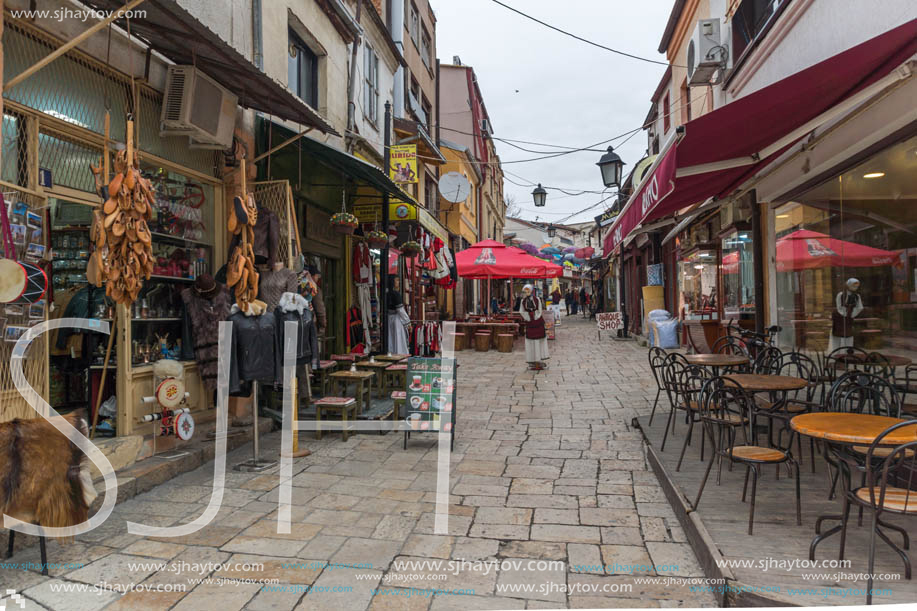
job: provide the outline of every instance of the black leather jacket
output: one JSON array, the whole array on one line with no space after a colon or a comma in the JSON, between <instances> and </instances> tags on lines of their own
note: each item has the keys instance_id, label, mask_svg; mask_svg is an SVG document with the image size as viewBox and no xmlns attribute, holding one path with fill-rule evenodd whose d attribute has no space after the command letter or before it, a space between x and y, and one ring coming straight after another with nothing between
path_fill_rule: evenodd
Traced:
<instances>
[{"instance_id":1,"label":"black leather jacket","mask_svg":"<svg viewBox=\"0 0 917 611\"><path fill-rule=\"evenodd\" d=\"M281 383L282 361L281 340L277 330L277 320L273 313L266 313L260 316L247 316L240 312L234 312L228 319L233 325L231 348L230 381L230 392L240 392L243 382L254 381L276 384Z\"/></svg>"},{"instance_id":2,"label":"black leather jacket","mask_svg":"<svg viewBox=\"0 0 917 611\"><path fill-rule=\"evenodd\" d=\"M278 343L283 346L283 336L286 322L290 321L297 324L297 339L296 364L301 365L317 361L319 355L316 326L313 311L306 309L301 313L295 310L286 312L278 306L274 312L277 322L276 326L277 330ZM281 369L283 364L281 360Z\"/></svg>"}]
</instances>

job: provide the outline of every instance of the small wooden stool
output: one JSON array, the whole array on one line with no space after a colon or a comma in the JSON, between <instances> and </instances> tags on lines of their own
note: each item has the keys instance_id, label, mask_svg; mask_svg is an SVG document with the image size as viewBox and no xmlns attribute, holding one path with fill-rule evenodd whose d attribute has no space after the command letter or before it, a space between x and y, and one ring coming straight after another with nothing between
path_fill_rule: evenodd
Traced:
<instances>
[{"instance_id":1,"label":"small wooden stool","mask_svg":"<svg viewBox=\"0 0 917 611\"><path fill-rule=\"evenodd\" d=\"M320 394L323 396L327 395L329 391L330 385L329 373L336 369L338 362L333 360L320 360L318 367L313 369L312 372L317 375L317 383Z\"/></svg>"},{"instance_id":2,"label":"small wooden stool","mask_svg":"<svg viewBox=\"0 0 917 611\"><path fill-rule=\"evenodd\" d=\"M400 414L402 411L402 407L406 401L406 397L407 393L403 390L396 390L391 393L391 397L393 401L394 416L394 420L397 422L400 418Z\"/></svg>"},{"instance_id":3,"label":"small wooden stool","mask_svg":"<svg viewBox=\"0 0 917 611\"><path fill-rule=\"evenodd\" d=\"M336 361L350 362L351 363L355 362L358 358L362 359L362 355L351 354L350 353L346 354L331 354L331 360Z\"/></svg>"},{"instance_id":4,"label":"small wooden stool","mask_svg":"<svg viewBox=\"0 0 917 611\"><path fill-rule=\"evenodd\" d=\"M454 335L454 351L463 351L466 347L466 343L465 339L466 337L465 333L460 332L456 332Z\"/></svg>"},{"instance_id":5,"label":"small wooden stool","mask_svg":"<svg viewBox=\"0 0 917 611\"><path fill-rule=\"evenodd\" d=\"M407 363L396 363L387 367L384 371L385 381L387 390L400 390L406 387L406 379Z\"/></svg>"},{"instance_id":6,"label":"small wooden stool","mask_svg":"<svg viewBox=\"0 0 917 611\"><path fill-rule=\"evenodd\" d=\"M497 335L496 345L498 352L507 353L511 353L513 350L513 344L515 339L515 335L502 333Z\"/></svg>"},{"instance_id":7,"label":"small wooden stool","mask_svg":"<svg viewBox=\"0 0 917 611\"><path fill-rule=\"evenodd\" d=\"M322 433L321 428L322 412L330 412L336 414L340 414L343 425L342 434L343 442L348 439L350 430L351 431L356 429L347 423L356 421L356 399L348 397L324 397L315 401L314 404L316 411L316 439L321 439Z\"/></svg>"},{"instance_id":8,"label":"small wooden stool","mask_svg":"<svg viewBox=\"0 0 917 611\"><path fill-rule=\"evenodd\" d=\"M475 333L474 340L474 346L476 351L482 352L486 352L490 349L491 334L489 330L487 331L479 331Z\"/></svg>"}]
</instances>

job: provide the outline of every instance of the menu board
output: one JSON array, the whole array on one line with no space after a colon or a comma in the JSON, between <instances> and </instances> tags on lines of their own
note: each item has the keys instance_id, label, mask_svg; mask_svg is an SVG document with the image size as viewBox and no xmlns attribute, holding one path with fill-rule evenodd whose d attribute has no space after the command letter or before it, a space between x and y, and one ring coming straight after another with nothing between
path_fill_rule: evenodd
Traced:
<instances>
[{"instance_id":1,"label":"menu board","mask_svg":"<svg viewBox=\"0 0 917 611\"><path fill-rule=\"evenodd\" d=\"M555 325L556 321L554 312L550 310L545 310L542 314L542 318L544 319L546 338L549 340L556 340L555 329Z\"/></svg>"},{"instance_id":2,"label":"menu board","mask_svg":"<svg viewBox=\"0 0 917 611\"><path fill-rule=\"evenodd\" d=\"M412 432L429 432L433 431L452 432L455 424L456 370L455 358L429 358L411 357L408 361L406 377L406 420Z\"/></svg>"}]
</instances>

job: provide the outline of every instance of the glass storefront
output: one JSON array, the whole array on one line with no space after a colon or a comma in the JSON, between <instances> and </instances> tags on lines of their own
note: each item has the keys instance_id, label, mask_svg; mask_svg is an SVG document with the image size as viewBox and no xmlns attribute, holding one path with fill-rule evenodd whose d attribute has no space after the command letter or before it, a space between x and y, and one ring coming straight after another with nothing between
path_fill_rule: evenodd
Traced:
<instances>
[{"instance_id":1,"label":"glass storefront","mask_svg":"<svg viewBox=\"0 0 917 611\"><path fill-rule=\"evenodd\" d=\"M683 320L717 319L719 310L718 275L718 267L717 252L713 250L700 250L692 253L682 259L678 264L679 288L679 308Z\"/></svg>"},{"instance_id":2,"label":"glass storefront","mask_svg":"<svg viewBox=\"0 0 917 611\"><path fill-rule=\"evenodd\" d=\"M754 273L751 231L736 231L723 238L721 246L722 260L723 310L725 319L753 319L755 314Z\"/></svg>"},{"instance_id":3,"label":"glass storefront","mask_svg":"<svg viewBox=\"0 0 917 611\"><path fill-rule=\"evenodd\" d=\"M851 170L839 175L775 210L775 263L778 324L784 328L780 338L782 347L812 352L821 352L852 345L870 351L911 357L917 355L917 137L913 137L879 153Z\"/></svg>"}]
</instances>

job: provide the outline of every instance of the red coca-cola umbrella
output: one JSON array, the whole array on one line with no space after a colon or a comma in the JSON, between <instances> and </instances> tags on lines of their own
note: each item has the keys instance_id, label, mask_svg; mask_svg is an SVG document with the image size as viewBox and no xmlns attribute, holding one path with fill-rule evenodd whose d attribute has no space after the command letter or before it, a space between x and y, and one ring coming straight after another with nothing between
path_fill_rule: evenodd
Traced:
<instances>
[{"instance_id":1,"label":"red coca-cola umbrella","mask_svg":"<svg viewBox=\"0 0 917 611\"><path fill-rule=\"evenodd\" d=\"M553 263L534 257L515 247L509 247L502 243L492 240L483 240L456 254L455 259L458 275L464 278L474 279L507 278L551 278L563 276L563 268Z\"/></svg>"},{"instance_id":2,"label":"red coca-cola umbrella","mask_svg":"<svg viewBox=\"0 0 917 611\"><path fill-rule=\"evenodd\" d=\"M794 271L834 266L857 267L871 267L892 265L898 261L897 253L834 238L821 233L808 230L798 230L779 239L776 243L776 271Z\"/></svg>"}]
</instances>

